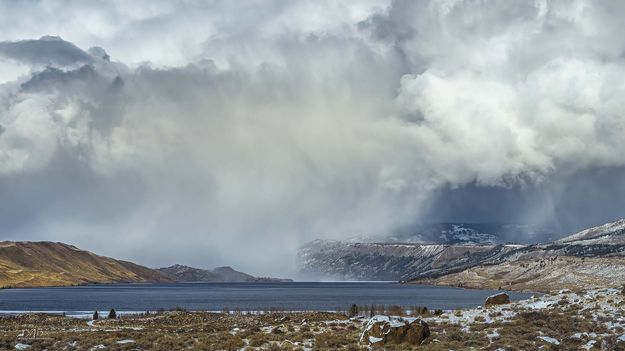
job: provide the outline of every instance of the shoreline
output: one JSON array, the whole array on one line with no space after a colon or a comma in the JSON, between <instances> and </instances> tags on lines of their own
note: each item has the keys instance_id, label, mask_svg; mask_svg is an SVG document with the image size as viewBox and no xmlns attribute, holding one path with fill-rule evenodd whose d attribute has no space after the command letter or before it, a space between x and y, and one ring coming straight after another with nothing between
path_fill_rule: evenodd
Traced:
<instances>
[{"instance_id":1,"label":"shoreline","mask_svg":"<svg viewBox=\"0 0 625 351\"><path fill-rule=\"evenodd\" d=\"M246 284L278 284L301 283L311 283L313 282L299 281L231 281L233 282L225 281L169 281L165 282L153 281L147 281L145 282L105 282L107 283L91 282L78 284L56 285L19 286L6 286L0 287L0 291L4 290L27 289L61 288L83 287L100 286L110 286L133 285L165 285L169 284L173 285L194 284L239 284L237 283Z\"/></svg>"},{"instance_id":2,"label":"shoreline","mask_svg":"<svg viewBox=\"0 0 625 351\"><path fill-rule=\"evenodd\" d=\"M569 289L564 287L557 289L543 291L529 290L520 290L506 289L503 287L499 289L480 287L462 286L450 284L443 284L445 283L437 284L432 282L418 281L412 282L405 282L402 284L415 285L438 287L453 288L467 290L473 290L484 291L488 290L513 293L535 294L542 295L549 294L562 289ZM604 287L597 286L596 289L602 288Z\"/></svg>"}]
</instances>

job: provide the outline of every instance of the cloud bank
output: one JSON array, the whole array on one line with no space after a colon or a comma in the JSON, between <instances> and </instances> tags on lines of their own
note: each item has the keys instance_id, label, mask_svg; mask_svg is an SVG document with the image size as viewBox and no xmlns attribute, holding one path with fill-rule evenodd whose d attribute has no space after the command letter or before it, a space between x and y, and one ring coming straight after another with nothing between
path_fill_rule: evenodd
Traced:
<instances>
[{"instance_id":1,"label":"cloud bank","mask_svg":"<svg viewBox=\"0 0 625 351\"><path fill-rule=\"evenodd\" d=\"M223 2L174 4L166 2L66 2L1 3L0 11L0 155L2 239L67 241L99 252L156 266L180 262L207 267L229 263L256 273L289 273L295 246L317 237L336 238L389 231L421 220L524 221L561 224L564 231L619 216L625 206L618 198L625 161L625 43L618 24L625 8L621 2L517 2L513 4L485 1L373 1L344 5L334 2ZM594 211L573 202L590 198Z\"/></svg>"}]
</instances>

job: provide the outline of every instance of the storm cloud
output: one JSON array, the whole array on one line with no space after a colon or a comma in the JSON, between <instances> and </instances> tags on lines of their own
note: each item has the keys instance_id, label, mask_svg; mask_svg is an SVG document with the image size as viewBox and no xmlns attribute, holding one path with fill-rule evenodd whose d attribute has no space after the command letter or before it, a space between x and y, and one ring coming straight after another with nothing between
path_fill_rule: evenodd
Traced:
<instances>
[{"instance_id":1,"label":"storm cloud","mask_svg":"<svg viewBox=\"0 0 625 351\"><path fill-rule=\"evenodd\" d=\"M101 253L154 266L179 262L206 267L229 264L260 274L289 274L295 247L313 238L342 238L362 234L382 233L421 221L512 221L554 226L563 233L620 217L625 207L622 182L625 164L625 43L619 25L625 6L617 1L516 2L476 1L365 1L348 5L332 1L171 3L167 2L57 2L1 3L0 84L0 225L3 239L65 241Z\"/></svg>"}]
</instances>

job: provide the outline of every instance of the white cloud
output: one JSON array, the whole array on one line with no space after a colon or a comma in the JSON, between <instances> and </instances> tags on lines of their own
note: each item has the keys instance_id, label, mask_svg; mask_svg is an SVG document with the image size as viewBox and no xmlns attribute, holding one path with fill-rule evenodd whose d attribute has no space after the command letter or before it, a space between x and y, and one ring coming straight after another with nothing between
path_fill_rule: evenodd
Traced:
<instances>
[{"instance_id":1,"label":"white cloud","mask_svg":"<svg viewBox=\"0 0 625 351\"><path fill-rule=\"evenodd\" d=\"M24 70L1 77L7 83L1 87L0 188L14 185L16 174L35 178L15 196L37 191L48 200L54 196L65 199L29 209L7 236L25 233L83 244L110 255L136 257L155 265L178 259L193 246L195 254L183 256L202 266L230 263L279 271L295 246L318 236L339 237L389 230L418 219L433 190L475 183L485 186L534 185L557 174L625 164L623 149L625 70L619 20L621 11L619 2L449 2L373 1L347 5L335 2L227 2L174 4L167 2L54 2L1 4L0 30L11 42L57 34L79 47L62 42L40 55L40 41L21 42L26 48L10 58L38 73L24 77ZM60 173L70 178L71 189L58 190ZM90 46L102 46L111 57L109 63L98 50L84 51ZM84 202L71 191L92 195L94 203ZM143 254L147 239L154 250ZM206 262L202 249L214 258Z\"/></svg>"}]
</instances>

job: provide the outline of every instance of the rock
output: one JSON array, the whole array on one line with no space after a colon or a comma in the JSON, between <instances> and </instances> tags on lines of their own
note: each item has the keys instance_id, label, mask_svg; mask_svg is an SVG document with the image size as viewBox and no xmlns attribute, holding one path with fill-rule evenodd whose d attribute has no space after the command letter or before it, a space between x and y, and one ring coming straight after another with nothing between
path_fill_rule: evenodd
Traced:
<instances>
[{"instance_id":1,"label":"rock","mask_svg":"<svg viewBox=\"0 0 625 351\"><path fill-rule=\"evenodd\" d=\"M500 293L499 294L493 295L488 297L485 302L485 307L496 305L508 304L510 303L510 299L507 293Z\"/></svg>"},{"instance_id":2,"label":"rock","mask_svg":"<svg viewBox=\"0 0 625 351\"><path fill-rule=\"evenodd\" d=\"M284 334L286 328L285 328L282 326L276 326L271 330L271 334Z\"/></svg>"},{"instance_id":3,"label":"rock","mask_svg":"<svg viewBox=\"0 0 625 351\"><path fill-rule=\"evenodd\" d=\"M429 326L423 320L416 318L409 318L382 316L373 316L366 325L360 339L361 344L372 346L380 346L392 344L401 344L406 343L414 345L419 345L430 336Z\"/></svg>"}]
</instances>

